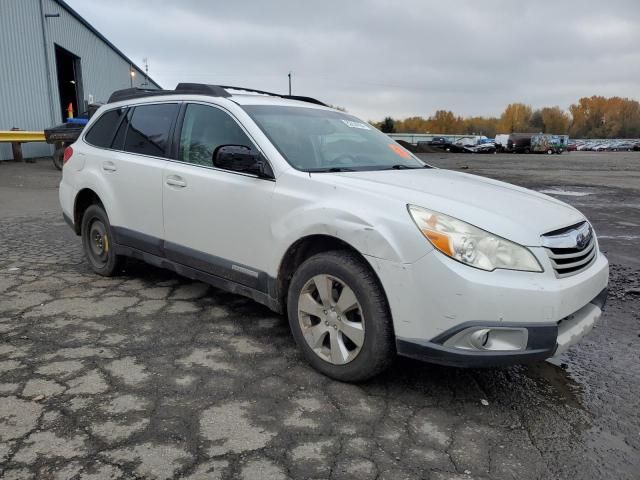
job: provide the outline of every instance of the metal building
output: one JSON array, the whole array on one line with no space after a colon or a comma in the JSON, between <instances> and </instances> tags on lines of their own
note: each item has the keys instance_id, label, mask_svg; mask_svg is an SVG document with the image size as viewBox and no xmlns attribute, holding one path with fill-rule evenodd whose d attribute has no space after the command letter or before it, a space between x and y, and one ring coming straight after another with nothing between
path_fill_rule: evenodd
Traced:
<instances>
[{"instance_id":1,"label":"metal building","mask_svg":"<svg viewBox=\"0 0 640 480\"><path fill-rule=\"evenodd\" d=\"M40 130L62 122L67 116L68 104L72 104L75 115L85 111L89 102L105 102L113 91L132 86L151 88L161 88L123 53L62 0L0 0L0 130L9 130L14 127L26 130ZM32 143L23 145L25 158L51 154L50 146L42 143ZM0 160L11 158L10 145L0 143Z\"/></svg>"}]
</instances>

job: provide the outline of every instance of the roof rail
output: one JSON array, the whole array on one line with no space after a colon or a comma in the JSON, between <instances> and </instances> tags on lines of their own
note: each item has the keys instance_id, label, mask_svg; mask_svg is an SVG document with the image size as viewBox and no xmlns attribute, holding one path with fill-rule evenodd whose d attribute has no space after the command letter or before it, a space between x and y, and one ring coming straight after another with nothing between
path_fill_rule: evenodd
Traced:
<instances>
[{"instance_id":1,"label":"roof rail","mask_svg":"<svg viewBox=\"0 0 640 480\"><path fill-rule=\"evenodd\" d=\"M314 98L305 96L300 96L280 94L249 88L233 86L220 86L221 88L225 89L244 91L278 97L286 99L289 99L311 103L323 106L327 106L326 104Z\"/></svg>"},{"instance_id":2,"label":"roof rail","mask_svg":"<svg viewBox=\"0 0 640 480\"><path fill-rule=\"evenodd\" d=\"M201 95L219 97L229 97L232 95L226 90L235 90L244 91L283 98L295 100L326 106L323 102L313 98L304 96L284 95L265 91L242 87L230 86L212 85L196 83L179 83L174 90L166 90L135 88L130 88L114 91L109 98L108 103L153 96L157 96L179 94L186 94Z\"/></svg>"},{"instance_id":3,"label":"roof rail","mask_svg":"<svg viewBox=\"0 0 640 480\"><path fill-rule=\"evenodd\" d=\"M201 95L206 95L220 97L229 97L231 96L223 87L215 85L202 84L196 83L179 83L176 87L174 91L176 93L196 94Z\"/></svg>"},{"instance_id":4,"label":"roof rail","mask_svg":"<svg viewBox=\"0 0 640 480\"><path fill-rule=\"evenodd\" d=\"M147 96L164 95L174 92L170 91L154 89L132 88L126 88L128 89L117 90L112 93L107 102L107 103L111 103L131 99L139 98Z\"/></svg>"}]
</instances>

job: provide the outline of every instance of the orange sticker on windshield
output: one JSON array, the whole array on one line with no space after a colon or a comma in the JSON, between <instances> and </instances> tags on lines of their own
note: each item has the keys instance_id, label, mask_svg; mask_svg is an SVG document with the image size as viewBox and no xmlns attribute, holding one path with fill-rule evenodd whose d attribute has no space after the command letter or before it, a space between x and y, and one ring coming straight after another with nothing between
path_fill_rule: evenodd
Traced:
<instances>
[{"instance_id":1,"label":"orange sticker on windshield","mask_svg":"<svg viewBox=\"0 0 640 480\"><path fill-rule=\"evenodd\" d=\"M408 151L399 145L394 143L390 143L389 145L388 143L389 148L395 152L398 155L402 157L407 159L411 158L411 156Z\"/></svg>"}]
</instances>

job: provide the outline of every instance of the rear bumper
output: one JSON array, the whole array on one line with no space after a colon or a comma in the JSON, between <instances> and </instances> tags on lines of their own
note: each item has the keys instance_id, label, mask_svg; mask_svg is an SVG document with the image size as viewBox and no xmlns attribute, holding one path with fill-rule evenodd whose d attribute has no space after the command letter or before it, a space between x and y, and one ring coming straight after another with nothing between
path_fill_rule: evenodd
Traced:
<instances>
[{"instance_id":1,"label":"rear bumper","mask_svg":"<svg viewBox=\"0 0 640 480\"><path fill-rule=\"evenodd\" d=\"M63 218L64 220L71 229L75 232L76 230L73 219L70 216L63 212Z\"/></svg>"},{"instance_id":2,"label":"rear bumper","mask_svg":"<svg viewBox=\"0 0 640 480\"><path fill-rule=\"evenodd\" d=\"M540 324L506 324L502 322L466 322L452 328L430 341L423 341L412 339L396 338L396 347L398 354L408 357L432 363L450 366L479 368L511 365L543 360L563 353L589 333L602 314L609 290L605 288L590 302L579 310L556 323ZM443 346L445 341L467 328L476 326L489 327L504 327L515 326L528 330L528 340L526 349L517 351L488 351L468 350Z\"/></svg>"},{"instance_id":3,"label":"rear bumper","mask_svg":"<svg viewBox=\"0 0 640 480\"><path fill-rule=\"evenodd\" d=\"M59 185L58 193L60 205L65 222L78 234L78 229L74 222L74 207L77 191L66 182L63 178Z\"/></svg>"}]
</instances>

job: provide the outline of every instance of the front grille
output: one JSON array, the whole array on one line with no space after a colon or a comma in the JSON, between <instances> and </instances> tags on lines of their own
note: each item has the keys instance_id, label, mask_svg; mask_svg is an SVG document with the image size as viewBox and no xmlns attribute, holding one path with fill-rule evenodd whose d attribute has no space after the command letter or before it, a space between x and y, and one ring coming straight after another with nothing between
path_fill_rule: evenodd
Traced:
<instances>
[{"instance_id":1,"label":"front grille","mask_svg":"<svg viewBox=\"0 0 640 480\"><path fill-rule=\"evenodd\" d=\"M562 278L577 274L589 267L595 260L597 256L597 243L591 227L586 221L579 224L551 232L543 235L543 242L557 277Z\"/></svg>"}]
</instances>

